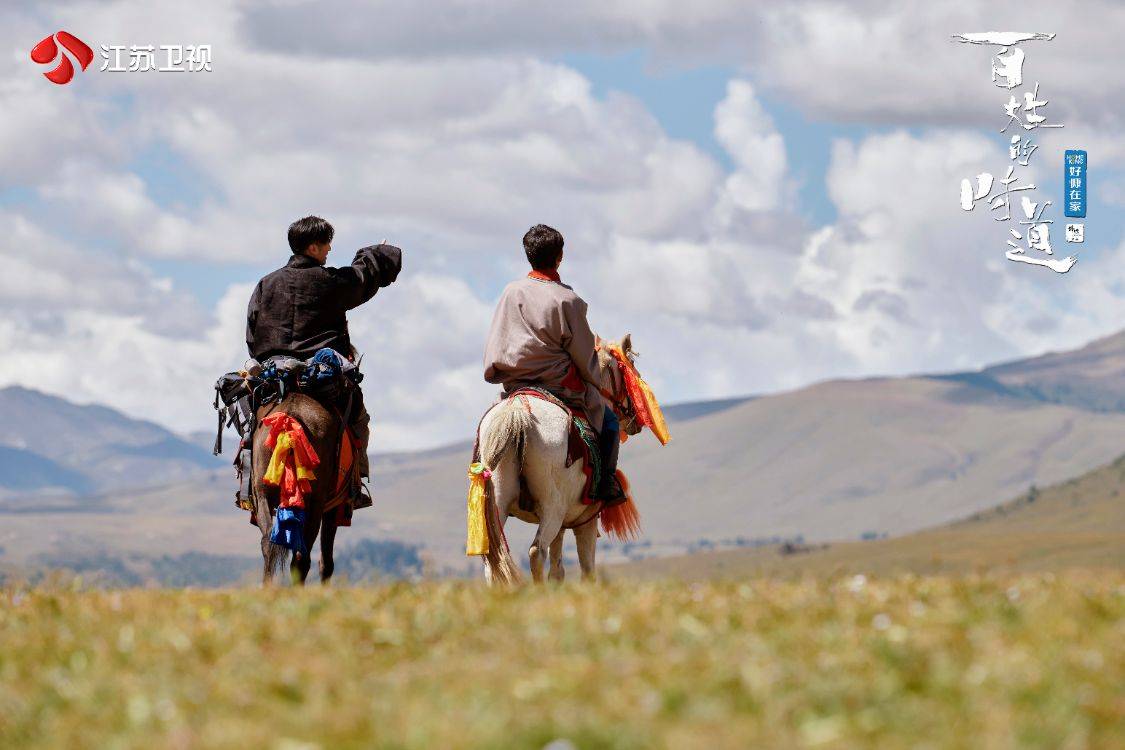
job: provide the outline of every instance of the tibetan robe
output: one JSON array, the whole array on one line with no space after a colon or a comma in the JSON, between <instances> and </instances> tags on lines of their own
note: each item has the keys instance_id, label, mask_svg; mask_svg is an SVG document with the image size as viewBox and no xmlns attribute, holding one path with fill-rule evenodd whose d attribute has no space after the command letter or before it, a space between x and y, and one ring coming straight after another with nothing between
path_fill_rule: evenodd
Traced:
<instances>
[{"instance_id":1,"label":"tibetan robe","mask_svg":"<svg viewBox=\"0 0 1125 750\"><path fill-rule=\"evenodd\" d=\"M615 366L601 366L595 348L596 338L587 321L587 305L571 288L560 281L557 273L533 272L529 276L510 283L503 292L493 317L484 352L485 381L501 385L506 393L534 385L546 388L585 412L593 427L600 431L607 402L600 391L617 392L619 374Z\"/></svg>"}]
</instances>

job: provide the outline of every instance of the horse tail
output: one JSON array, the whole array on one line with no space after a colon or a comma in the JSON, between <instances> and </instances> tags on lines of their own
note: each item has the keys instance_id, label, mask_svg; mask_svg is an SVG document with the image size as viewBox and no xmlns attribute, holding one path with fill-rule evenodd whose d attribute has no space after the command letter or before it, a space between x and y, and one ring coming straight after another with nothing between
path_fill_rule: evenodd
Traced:
<instances>
[{"instance_id":1,"label":"horse tail","mask_svg":"<svg viewBox=\"0 0 1125 750\"><path fill-rule=\"evenodd\" d=\"M499 516L499 511L495 504L493 483L490 478L486 484L485 502L482 509L485 517L485 525L489 541L488 550L485 558L490 570L493 582L506 585L521 583L522 577L519 568L511 553Z\"/></svg>"},{"instance_id":2,"label":"horse tail","mask_svg":"<svg viewBox=\"0 0 1125 750\"><path fill-rule=\"evenodd\" d=\"M527 438L533 426L533 420L529 404L524 396L514 396L506 399L499 405L486 433L481 438L481 461L489 468L497 466L507 452L514 447L517 452L517 470L522 472L523 454Z\"/></svg>"},{"instance_id":3,"label":"horse tail","mask_svg":"<svg viewBox=\"0 0 1125 750\"><path fill-rule=\"evenodd\" d=\"M287 566L289 562L289 549L279 544L269 541L267 545L264 564L270 578L279 575Z\"/></svg>"},{"instance_id":4,"label":"horse tail","mask_svg":"<svg viewBox=\"0 0 1125 750\"><path fill-rule=\"evenodd\" d=\"M511 397L503 401L498 407L485 434L481 436L481 463L493 470L510 450L516 450L516 475L522 470L524 448L533 423L530 406L522 397ZM518 566L511 554L495 500L495 484L489 477L485 482L485 502L480 505L488 540L488 551L485 556L493 581L504 584L514 584L523 580Z\"/></svg>"}]
</instances>

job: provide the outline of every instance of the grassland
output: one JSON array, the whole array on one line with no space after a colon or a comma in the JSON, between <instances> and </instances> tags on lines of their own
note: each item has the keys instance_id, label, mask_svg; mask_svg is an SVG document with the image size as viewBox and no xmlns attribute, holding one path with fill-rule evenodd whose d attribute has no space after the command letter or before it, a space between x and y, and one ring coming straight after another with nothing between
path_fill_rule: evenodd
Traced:
<instances>
[{"instance_id":1,"label":"grassland","mask_svg":"<svg viewBox=\"0 0 1125 750\"><path fill-rule=\"evenodd\" d=\"M0 747L228 747L539 748L561 738L580 748L871 747L967 747L1102 748L1125 744L1125 574L1076 572L1056 575L747 580L700 584L634 582L492 592L469 582L296 590L2 590L0 612Z\"/></svg>"}]
</instances>

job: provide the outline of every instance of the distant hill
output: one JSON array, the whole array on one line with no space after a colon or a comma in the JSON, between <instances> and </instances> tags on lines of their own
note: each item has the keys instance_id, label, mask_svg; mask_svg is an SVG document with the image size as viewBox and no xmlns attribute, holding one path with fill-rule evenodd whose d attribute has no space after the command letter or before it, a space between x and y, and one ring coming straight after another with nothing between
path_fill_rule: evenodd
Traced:
<instances>
[{"instance_id":1,"label":"distant hill","mask_svg":"<svg viewBox=\"0 0 1125 750\"><path fill-rule=\"evenodd\" d=\"M622 465L632 479L650 537L657 545L736 537L803 536L809 539L859 538L865 532L899 534L953 520L1025 490L1031 484L1045 485L1080 474L1117 456L1125 446L1125 414L1098 412L1006 394L973 384L924 378L832 381L784 394L760 398L672 429L673 442L662 448L644 434L627 445Z\"/></svg>"},{"instance_id":2,"label":"distant hill","mask_svg":"<svg viewBox=\"0 0 1125 750\"><path fill-rule=\"evenodd\" d=\"M4 560L21 566L65 556L90 559L107 549L121 555L162 556L200 552L223 555L256 554L258 531L248 523L248 514L233 508L234 470L227 465L232 449L229 441L220 467L177 482L137 489L111 491L47 501L40 497L0 504L0 544ZM356 513L353 528L342 531L338 541L344 548L363 538L393 539L422 544L441 569L463 570L469 565L463 555L465 472L473 446L470 441L423 451L373 455L375 509ZM704 402L668 407L666 414L674 427L733 407L744 399L729 399L714 403ZM512 524L513 535L517 540L523 530ZM202 444L203 435L192 437Z\"/></svg>"},{"instance_id":3,"label":"distant hill","mask_svg":"<svg viewBox=\"0 0 1125 750\"><path fill-rule=\"evenodd\" d=\"M1104 412L1125 412L1125 330L1113 335L1096 340L1077 350L1051 353L1028 359L995 365L974 373L961 373L935 377L970 384L978 388L988 388L1016 397Z\"/></svg>"},{"instance_id":4,"label":"distant hill","mask_svg":"<svg viewBox=\"0 0 1125 750\"><path fill-rule=\"evenodd\" d=\"M781 394L668 407L673 441L663 448L646 432L623 445L621 465L630 478L643 517L645 554L676 555L701 547L746 544L774 538L800 538L809 543L901 535L952 522L1026 492L1031 485L1048 486L1082 474L1113 460L1125 450L1125 411L1109 408L1112 399L1095 399L1096 393L1125 393L1125 375L1115 363L1125 359L1125 336L1113 336L1072 352L1047 355L971 373L826 382ZM257 532L233 506L234 480L229 465L204 474L190 473L214 464L203 447L187 444L152 424L137 430L121 428L122 416L106 409L112 428L98 435L94 448L111 447L105 467L117 461L167 461L188 473L181 480L140 490L109 490L100 485L74 503L0 502L6 534L0 538L7 559L26 559L63 547L94 550L100 547L171 555L194 551L236 555L254 550ZM466 467L469 462L472 425L466 425L466 442L428 451L373 456L375 508L357 513L353 528L342 532L341 543L366 537L418 543L439 568L465 570L476 565L464 557ZM40 443L14 446L84 475L82 462L68 464L68 456L92 449L80 444L52 452ZM512 546L523 555L533 528L514 520L508 526ZM625 560L627 549L604 542L598 556L601 561ZM122 450L125 435L146 440ZM168 476L169 472L152 470L136 477ZM69 441L78 433L62 430Z\"/></svg>"},{"instance_id":5,"label":"distant hill","mask_svg":"<svg viewBox=\"0 0 1125 750\"><path fill-rule=\"evenodd\" d=\"M208 451L184 440L154 423L130 418L110 408L96 405L78 405L61 398L22 387L12 386L0 390L0 421L5 427L0 440L0 498L41 494L79 495L113 489L179 481L221 465Z\"/></svg>"},{"instance_id":6,"label":"distant hill","mask_svg":"<svg viewBox=\"0 0 1125 750\"><path fill-rule=\"evenodd\" d=\"M1074 479L1041 489L1035 488L1010 501L945 526L895 538L819 545L788 545L709 552L633 562L612 568L613 577L706 579L767 575L798 576L807 574L912 572L926 574L988 570L1058 570L1069 567L1097 567L1125 569L1125 455L1111 463Z\"/></svg>"},{"instance_id":7,"label":"distant hill","mask_svg":"<svg viewBox=\"0 0 1125 750\"><path fill-rule=\"evenodd\" d=\"M669 422L685 422L719 413L748 402L754 397L741 397L672 404L662 407L662 411Z\"/></svg>"}]
</instances>

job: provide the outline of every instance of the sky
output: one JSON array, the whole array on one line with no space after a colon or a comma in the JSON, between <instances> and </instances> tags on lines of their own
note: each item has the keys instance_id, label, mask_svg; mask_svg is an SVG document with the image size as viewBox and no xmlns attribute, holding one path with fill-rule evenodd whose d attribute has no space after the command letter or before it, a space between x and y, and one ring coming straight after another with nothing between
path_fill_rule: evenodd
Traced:
<instances>
[{"instance_id":1,"label":"sky","mask_svg":"<svg viewBox=\"0 0 1125 750\"><path fill-rule=\"evenodd\" d=\"M568 3L260 2L17 2L0 8L0 385L24 384L83 403L102 403L184 433L212 428L212 382L245 362L245 307L254 282L287 261L286 228L301 215L320 214L337 227L330 264L347 264L357 248L385 240L404 248L403 275L350 317L353 340L362 351L375 451L407 450L467 439L496 390L482 380L482 348L495 301L505 284L527 271L519 239L535 223L552 224L567 237L563 276L589 304L591 325L608 339L632 332L641 371L664 403L783 391L825 379L952 371L1079 345L1125 327L1125 122L1124 9L1114 2L1080 3L1082 12L1050 2L746 2L643 0ZM1038 80L1047 118L1066 127L1029 134L1041 147L1019 176L1040 185L1058 257L1078 251L1079 263L1066 275L1004 260L1006 229L981 206L969 214L958 207L960 181L987 170L1001 176L1008 163L1003 108L1008 92L990 83L990 47L952 42L951 34L995 29L1057 33L1054 40L1026 42L1023 92ZM101 72L101 53L67 85L52 85L28 53L40 39L61 29L98 45L211 45L211 72ZM1090 203L1085 244L1068 246L1062 238L1062 152L1081 147L1090 153Z\"/></svg>"}]
</instances>

